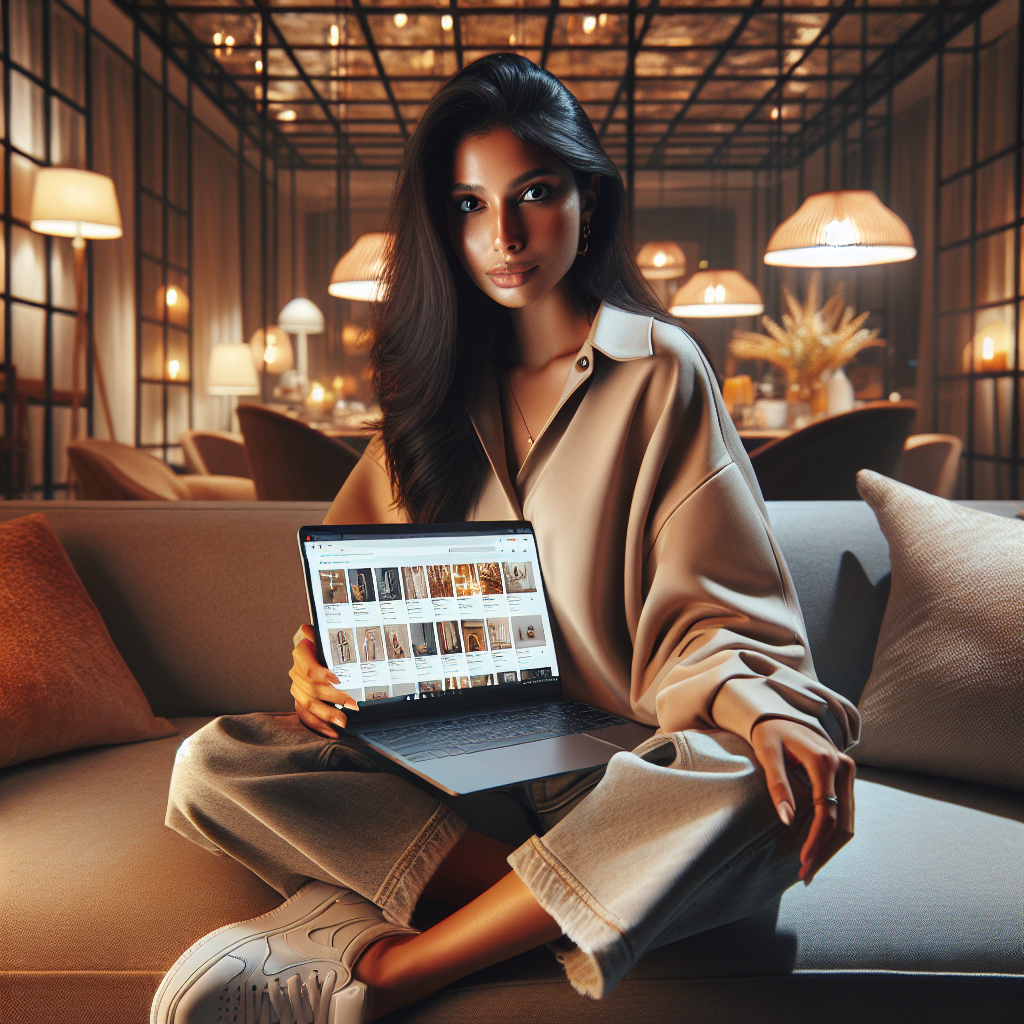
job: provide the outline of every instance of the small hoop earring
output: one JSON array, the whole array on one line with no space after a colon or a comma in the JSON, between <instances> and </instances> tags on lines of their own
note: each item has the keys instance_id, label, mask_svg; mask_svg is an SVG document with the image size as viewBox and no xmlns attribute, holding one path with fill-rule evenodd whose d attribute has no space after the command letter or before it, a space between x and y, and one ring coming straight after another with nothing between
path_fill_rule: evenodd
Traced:
<instances>
[{"instance_id":1,"label":"small hoop earring","mask_svg":"<svg viewBox=\"0 0 1024 1024\"><path fill-rule=\"evenodd\" d=\"M581 257L585 256L588 250L591 231L589 223L584 223L582 230L582 236L583 242L582 247L578 249L577 255Z\"/></svg>"}]
</instances>

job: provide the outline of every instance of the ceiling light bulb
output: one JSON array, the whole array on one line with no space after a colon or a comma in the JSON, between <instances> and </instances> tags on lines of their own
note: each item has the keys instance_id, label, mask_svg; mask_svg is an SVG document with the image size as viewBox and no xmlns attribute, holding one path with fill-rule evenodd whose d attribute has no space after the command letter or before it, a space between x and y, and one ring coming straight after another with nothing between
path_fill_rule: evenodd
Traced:
<instances>
[{"instance_id":1,"label":"ceiling light bulb","mask_svg":"<svg viewBox=\"0 0 1024 1024\"><path fill-rule=\"evenodd\" d=\"M453 27L453 20L452 15L446 14L441 16L441 26L444 31L450 31Z\"/></svg>"},{"instance_id":2,"label":"ceiling light bulb","mask_svg":"<svg viewBox=\"0 0 1024 1024\"><path fill-rule=\"evenodd\" d=\"M295 121L297 116L295 110L291 108L280 111L276 117L280 121L284 121L288 122Z\"/></svg>"},{"instance_id":3,"label":"ceiling light bulb","mask_svg":"<svg viewBox=\"0 0 1024 1024\"><path fill-rule=\"evenodd\" d=\"M710 285L705 289L704 298L705 304L712 304L715 300L715 289L714 285Z\"/></svg>"},{"instance_id":4,"label":"ceiling light bulb","mask_svg":"<svg viewBox=\"0 0 1024 1024\"><path fill-rule=\"evenodd\" d=\"M842 246L858 244L858 237L848 217L841 221L833 220L826 224L824 236L824 244L831 246Z\"/></svg>"},{"instance_id":5,"label":"ceiling light bulb","mask_svg":"<svg viewBox=\"0 0 1024 1024\"><path fill-rule=\"evenodd\" d=\"M725 300L725 286L719 283L714 290L714 301L717 303L723 303Z\"/></svg>"},{"instance_id":6,"label":"ceiling light bulb","mask_svg":"<svg viewBox=\"0 0 1024 1024\"><path fill-rule=\"evenodd\" d=\"M219 46L223 40L223 36L221 32L217 32L213 34L213 41L214 45Z\"/></svg>"},{"instance_id":7,"label":"ceiling light bulb","mask_svg":"<svg viewBox=\"0 0 1024 1024\"><path fill-rule=\"evenodd\" d=\"M337 24L330 25L329 42L331 46L338 46L340 42L340 30Z\"/></svg>"},{"instance_id":8,"label":"ceiling light bulb","mask_svg":"<svg viewBox=\"0 0 1024 1024\"><path fill-rule=\"evenodd\" d=\"M597 18L594 16L588 16L583 19L583 29L584 33L589 34L593 33L597 26Z\"/></svg>"},{"instance_id":9,"label":"ceiling light bulb","mask_svg":"<svg viewBox=\"0 0 1024 1024\"><path fill-rule=\"evenodd\" d=\"M171 380L176 380L180 371L180 362L175 359L171 359L168 363L168 375Z\"/></svg>"},{"instance_id":10,"label":"ceiling light bulb","mask_svg":"<svg viewBox=\"0 0 1024 1024\"><path fill-rule=\"evenodd\" d=\"M256 60L255 63L255 71L260 74L263 70L263 64L262 60Z\"/></svg>"},{"instance_id":11,"label":"ceiling light bulb","mask_svg":"<svg viewBox=\"0 0 1024 1024\"><path fill-rule=\"evenodd\" d=\"M393 20L395 26L401 29L408 23L408 15L402 11L394 15Z\"/></svg>"}]
</instances>

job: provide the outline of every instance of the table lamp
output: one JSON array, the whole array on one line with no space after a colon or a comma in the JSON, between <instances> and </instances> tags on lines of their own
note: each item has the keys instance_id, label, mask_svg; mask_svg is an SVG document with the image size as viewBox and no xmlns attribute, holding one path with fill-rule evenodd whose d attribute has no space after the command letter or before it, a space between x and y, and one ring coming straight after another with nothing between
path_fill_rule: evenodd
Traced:
<instances>
[{"instance_id":1,"label":"table lamp","mask_svg":"<svg viewBox=\"0 0 1024 1024\"><path fill-rule=\"evenodd\" d=\"M637 262L645 279L650 280L670 280L685 276L686 270L686 257L680 246L673 242L648 242L643 245L637 255Z\"/></svg>"},{"instance_id":2,"label":"table lamp","mask_svg":"<svg viewBox=\"0 0 1024 1024\"><path fill-rule=\"evenodd\" d=\"M99 173L71 168L52 167L39 169L35 177L30 212L30 227L38 233L73 239L77 301L75 330L72 355L72 440L78 435L79 367L87 336L85 283L85 247L87 239L117 239L124 233L113 179ZM93 345L92 358L109 437L116 440L98 352Z\"/></svg>"},{"instance_id":3,"label":"table lamp","mask_svg":"<svg viewBox=\"0 0 1024 1024\"><path fill-rule=\"evenodd\" d=\"M245 395L260 395L260 387L248 345L237 343L215 344L210 350L207 390L209 394L217 396L229 396L231 400L231 426L233 429L238 396Z\"/></svg>"},{"instance_id":4,"label":"table lamp","mask_svg":"<svg viewBox=\"0 0 1024 1024\"><path fill-rule=\"evenodd\" d=\"M264 370L269 374L280 375L294 367L294 359L290 337L277 325L271 325L265 329L261 327L252 335L249 344L254 366L258 373Z\"/></svg>"},{"instance_id":5,"label":"table lamp","mask_svg":"<svg viewBox=\"0 0 1024 1024\"><path fill-rule=\"evenodd\" d=\"M378 301L384 297L385 291L380 279L383 268L385 249L389 239L386 232L370 232L360 236L349 250L339 259L332 273L328 291L332 296L360 301Z\"/></svg>"},{"instance_id":6,"label":"table lamp","mask_svg":"<svg viewBox=\"0 0 1024 1024\"><path fill-rule=\"evenodd\" d=\"M324 316L317 306L307 298L300 297L293 299L284 306L278 317L278 326L287 333L296 335L296 369L299 377L308 382L308 348L307 335L324 333L325 325Z\"/></svg>"}]
</instances>

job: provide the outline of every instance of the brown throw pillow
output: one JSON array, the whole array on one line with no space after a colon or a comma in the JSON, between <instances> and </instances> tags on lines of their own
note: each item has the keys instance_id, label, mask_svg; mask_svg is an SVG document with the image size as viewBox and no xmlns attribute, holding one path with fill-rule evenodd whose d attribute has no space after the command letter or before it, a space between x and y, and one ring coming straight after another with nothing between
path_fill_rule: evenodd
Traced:
<instances>
[{"instance_id":1,"label":"brown throw pillow","mask_svg":"<svg viewBox=\"0 0 1024 1024\"><path fill-rule=\"evenodd\" d=\"M101 617L43 514L32 514L0 525L0 767L80 748L161 738L178 733L167 720L154 716L141 689L118 652Z\"/></svg>"},{"instance_id":2,"label":"brown throw pillow","mask_svg":"<svg viewBox=\"0 0 1024 1024\"><path fill-rule=\"evenodd\" d=\"M960 506L864 469L857 476L858 491L873 510L890 545L891 587L870 677L861 696L862 739L852 753L861 763L903 769L1024 790L1024 523Z\"/></svg>"}]
</instances>

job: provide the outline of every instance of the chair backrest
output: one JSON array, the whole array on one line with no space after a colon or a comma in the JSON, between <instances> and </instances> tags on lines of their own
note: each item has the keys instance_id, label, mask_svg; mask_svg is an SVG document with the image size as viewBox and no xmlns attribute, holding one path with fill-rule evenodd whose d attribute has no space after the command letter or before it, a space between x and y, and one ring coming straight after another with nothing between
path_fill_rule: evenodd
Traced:
<instances>
[{"instance_id":1,"label":"chair backrest","mask_svg":"<svg viewBox=\"0 0 1024 1024\"><path fill-rule=\"evenodd\" d=\"M955 495L961 454L963 445L962 440L954 435L942 434L917 434L907 437L898 479L902 482L931 494L950 499Z\"/></svg>"},{"instance_id":2,"label":"chair backrest","mask_svg":"<svg viewBox=\"0 0 1024 1024\"><path fill-rule=\"evenodd\" d=\"M857 500L856 473L864 467L893 478L897 475L905 441L916 414L916 404L912 402L881 402L819 421L786 437L770 442L752 451L750 458L765 500Z\"/></svg>"},{"instance_id":3,"label":"chair backrest","mask_svg":"<svg viewBox=\"0 0 1024 1024\"><path fill-rule=\"evenodd\" d=\"M286 501L332 501L360 457L360 453L345 442L333 439L288 416L258 406L240 405L237 409L249 466L259 500Z\"/></svg>"},{"instance_id":4,"label":"chair backrest","mask_svg":"<svg viewBox=\"0 0 1024 1024\"><path fill-rule=\"evenodd\" d=\"M87 500L183 500L189 497L188 489L165 463L144 451L112 441L88 438L70 442L67 451L82 492L82 497Z\"/></svg>"},{"instance_id":5,"label":"chair backrest","mask_svg":"<svg viewBox=\"0 0 1024 1024\"><path fill-rule=\"evenodd\" d=\"M224 431L210 431L188 430L182 433L179 441L184 453L187 467L190 473L206 475L219 475L252 478L245 452L244 437L240 434Z\"/></svg>"}]
</instances>

